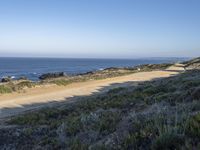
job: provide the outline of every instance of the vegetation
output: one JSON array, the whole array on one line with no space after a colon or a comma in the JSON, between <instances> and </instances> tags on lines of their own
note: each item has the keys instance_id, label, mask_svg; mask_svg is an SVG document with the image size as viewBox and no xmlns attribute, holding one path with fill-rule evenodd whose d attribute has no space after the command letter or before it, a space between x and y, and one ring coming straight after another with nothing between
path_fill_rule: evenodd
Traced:
<instances>
[{"instance_id":1,"label":"vegetation","mask_svg":"<svg viewBox=\"0 0 200 150\"><path fill-rule=\"evenodd\" d=\"M146 150L150 149L154 150L189 149L200 149L200 70L193 70L165 79L159 79L155 81L142 83L137 86L132 86L113 89L103 94L84 97L80 97L79 100L56 108L46 108L39 111L28 113L8 120L5 124L6 128L0 128L0 147L3 149L58 149L87 150L126 149L130 150L135 149ZM110 68L105 70L69 77L65 77L46 80L41 83L51 83L64 86L73 82L77 82L91 80L96 80L104 78L117 76L137 72L137 68ZM27 81L11 83L4 84L0 86L0 93L8 93L14 91L19 91L22 89L31 87L37 84ZM145 65L140 67L141 71L149 71L158 69L164 69L170 65ZM197 65L193 63L192 65L196 67Z\"/></svg>"},{"instance_id":2,"label":"vegetation","mask_svg":"<svg viewBox=\"0 0 200 150\"><path fill-rule=\"evenodd\" d=\"M61 79L55 79L50 82L51 83L61 86L65 86L73 82L69 81L71 80Z\"/></svg>"},{"instance_id":3,"label":"vegetation","mask_svg":"<svg viewBox=\"0 0 200 150\"><path fill-rule=\"evenodd\" d=\"M12 89L11 88L4 85L0 85L0 93L11 93L12 91Z\"/></svg>"},{"instance_id":4,"label":"vegetation","mask_svg":"<svg viewBox=\"0 0 200 150\"><path fill-rule=\"evenodd\" d=\"M17 147L20 149L32 149L36 148L51 149L80 149L131 149L151 149L155 150L166 149L200 149L200 101L200 70L192 70L181 74L177 76L150 82L146 82L136 87L130 87L118 88L111 90L104 94L85 97L73 103L67 104L61 107L53 108L47 108L36 112L32 112L18 117L13 118L6 124L15 125L5 129L0 129L0 146L5 146L8 148Z\"/></svg>"},{"instance_id":5,"label":"vegetation","mask_svg":"<svg viewBox=\"0 0 200 150\"><path fill-rule=\"evenodd\" d=\"M182 63L184 63L186 68L191 69L200 69L200 57L197 57L197 58L184 62Z\"/></svg>"},{"instance_id":6,"label":"vegetation","mask_svg":"<svg viewBox=\"0 0 200 150\"><path fill-rule=\"evenodd\" d=\"M15 92L19 92L26 88L30 88L35 86L37 84L27 80L21 80L23 81L14 82L10 82L0 85L0 94Z\"/></svg>"}]
</instances>

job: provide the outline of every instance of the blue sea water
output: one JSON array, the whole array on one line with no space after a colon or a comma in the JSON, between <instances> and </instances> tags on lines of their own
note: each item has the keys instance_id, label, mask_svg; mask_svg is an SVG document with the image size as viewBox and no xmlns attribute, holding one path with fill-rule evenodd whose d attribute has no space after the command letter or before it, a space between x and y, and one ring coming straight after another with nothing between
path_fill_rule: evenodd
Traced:
<instances>
[{"instance_id":1,"label":"blue sea water","mask_svg":"<svg viewBox=\"0 0 200 150\"><path fill-rule=\"evenodd\" d=\"M130 67L143 64L154 64L165 63L169 63L187 60L187 58L152 58L130 59L82 59L60 58L7 58L4 57L0 58L0 78L2 78L6 76L10 76L15 79L16 79L22 76L26 76L29 79L34 81L38 80L38 77L42 74L50 72L64 72L67 74L73 74L84 73L89 71L93 71L103 69L110 67Z\"/></svg>"}]
</instances>

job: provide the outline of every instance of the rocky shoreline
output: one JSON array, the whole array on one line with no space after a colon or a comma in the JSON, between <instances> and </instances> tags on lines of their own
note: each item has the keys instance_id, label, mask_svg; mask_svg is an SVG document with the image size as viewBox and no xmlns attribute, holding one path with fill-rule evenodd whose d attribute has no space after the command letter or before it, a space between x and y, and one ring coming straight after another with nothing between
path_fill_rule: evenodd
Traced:
<instances>
[{"instance_id":1,"label":"rocky shoreline","mask_svg":"<svg viewBox=\"0 0 200 150\"><path fill-rule=\"evenodd\" d=\"M117 68L113 67L104 69L103 70L93 71L75 75L67 75L67 74L63 72L49 73L44 74L40 76L38 81L32 81L25 77L21 77L18 79L12 79L12 77L6 77L2 79L1 78L0 87L0 94L25 91L23 90L37 86L40 86L48 84L55 84L59 86L65 86L72 83L77 82L83 82L91 80L98 80L103 79L116 77L130 74L140 72L150 71L159 70L163 70L172 65L173 64L145 64L147 65L143 65L131 67Z\"/></svg>"},{"instance_id":2,"label":"rocky shoreline","mask_svg":"<svg viewBox=\"0 0 200 150\"><path fill-rule=\"evenodd\" d=\"M139 72L145 72L159 70L164 70L171 66L176 64L145 64L143 65L142 65L131 67L115 68L117 67L106 68L102 70L92 71L84 73L73 75L69 75L64 72L59 72L49 73L43 74L40 76L38 81L32 81L30 80L26 77L19 77L21 78L15 80L10 77L6 77L1 79L0 86L0 94L13 92L20 91L27 88L33 87L37 85L50 84L55 84L60 86L64 86L75 82L82 82L92 80L97 80L115 77L126 75ZM185 70L200 69L200 58L195 58L195 59L181 63L185 66L184 68Z\"/></svg>"},{"instance_id":3,"label":"rocky shoreline","mask_svg":"<svg viewBox=\"0 0 200 150\"><path fill-rule=\"evenodd\" d=\"M92 75L101 73L110 72L116 71L114 72L121 71L136 71L149 70L160 69L164 69L173 64L169 64L165 63L167 64L146 64L137 66L129 67L111 67L100 70L95 71L91 71L83 73L79 73L74 75L69 75L64 72L53 72L45 73L39 76L38 79L41 80L45 80L57 78L62 77L72 77L79 76ZM23 76L22 76L17 79L13 79L12 76L8 76L1 78L1 80L2 83L6 82L10 82L16 80L30 80L27 77Z\"/></svg>"}]
</instances>

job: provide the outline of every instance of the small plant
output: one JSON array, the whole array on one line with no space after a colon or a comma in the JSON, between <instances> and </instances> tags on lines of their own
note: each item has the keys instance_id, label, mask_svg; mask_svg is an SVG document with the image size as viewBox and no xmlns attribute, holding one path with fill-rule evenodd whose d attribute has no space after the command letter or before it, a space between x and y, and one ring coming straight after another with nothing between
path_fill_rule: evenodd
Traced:
<instances>
[{"instance_id":1,"label":"small plant","mask_svg":"<svg viewBox=\"0 0 200 150\"><path fill-rule=\"evenodd\" d=\"M19 91L25 88L30 88L34 86L34 83L33 83L29 81L23 81L17 84L15 84L12 86L14 91Z\"/></svg>"},{"instance_id":2,"label":"small plant","mask_svg":"<svg viewBox=\"0 0 200 150\"><path fill-rule=\"evenodd\" d=\"M181 149L181 147L184 143L184 138L181 134L180 136L176 131L171 130L171 131L166 132L158 136L154 141L152 145L152 149L155 150L168 150L177 149Z\"/></svg>"},{"instance_id":3,"label":"small plant","mask_svg":"<svg viewBox=\"0 0 200 150\"><path fill-rule=\"evenodd\" d=\"M26 136L30 136L33 132L33 129L32 128L28 128L24 130L24 132Z\"/></svg>"},{"instance_id":4,"label":"small plant","mask_svg":"<svg viewBox=\"0 0 200 150\"><path fill-rule=\"evenodd\" d=\"M87 145L83 143L78 139L74 138L76 139L72 139L70 142L70 149L73 150L88 150L88 145Z\"/></svg>"},{"instance_id":5,"label":"small plant","mask_svg":"<svg viewBox=\"0 0 200 150\"><path fill-rule=\"evenodd\" d=\"M71 136L75 136L76 134L77 133L81 131L82 127L81 118L78 116L69 116L67 121L66 124L67 124L66 127L66 133Z\"/></svg>"},{"instance_id":6,"label":"small plant","mask_svg":"<svg viewBox=\"0 0 200 150\"><path fill-rule=\"evenodd\" d=\"M118 88L114 88L114 89L108 91L108 94L116 94L120 92L121 91L125 90L127 88L119 87Z\"/></svg>"},{"instance_id":7,"label":"small plant","mask_svg":"<svg viewBox=\"0 0 200 150\"><path fill-rule=\"evenodd\" d=\"M12 89L11 88L4 85L0 85L0 92L1 94L6 93L11 93L12 91Z\"/></svg>"},{"instance_id":8,"label":"small plant","mask_svg":"<svg viewBox=\"0 0 200 150\"><path fill-rule=\"evenodd\" d=\"M54 149L59 149L59 143L57 139L52 137L45 136L41 139L40 144L41 145L48 145L52 147Z\"/></svg>"},{"instance_id":9,"label":"small plant","mask_svg":"<svg viewBox=\"0 0 200 150\"><path fill-rule=\"evenodd\" d=\"M54 80L49 83L51 83L61 86L65 86L71 83L71 81L70 80L62 79L57 79L59 80Z\"/></svg>"},{"instance_id":10,"label":"small plant","mask_svg":"<svg viewBox=\"0 0 200 150\"><path fill-rule=\"evenodd\" d=\"M39 116L39 114L29 114L27 115L21 116L14 118L10 121L8 122L11 124L15 124L24 125L25 124L30 125L34 125L40 122L38 121L42 119L41 116L43 115Z\"/></svg>"},{"instance_id":11,"label":"small plant","mask_svg":"<svg viewBox=\"0 0 200 150\"><path fill-rule=\"evenodd\" d=\"M117 124L120 120L120 113L116 112L106 111L104 111L99 114L99 118L95 125L95 129L101 133L101 134L105 135L111 132L114 132L116 130L116 126Z\"/></svg>"},{"instance_id":12,"label":"small plant","mask_svg":"<svg viewBox=\"0 0 200 150\"><path fill-rule=\"evenodd\" d=\"M123 149L138 149L138 144L137 146L138 139L139 139L137 134L129 134L124 140L122 145Z\"/></svg>"},{"instance_id":13,"label":"small plant","mask_svg":"<svg viewBox=\"0 0 200 150\"><path fill-rule=\"evenodd\" d=\"M200 136L200 113L196 114L196 115L191 117L188 121L186 127L186 133L190 136L199 138Z\"/></svg>"}]
</instances>

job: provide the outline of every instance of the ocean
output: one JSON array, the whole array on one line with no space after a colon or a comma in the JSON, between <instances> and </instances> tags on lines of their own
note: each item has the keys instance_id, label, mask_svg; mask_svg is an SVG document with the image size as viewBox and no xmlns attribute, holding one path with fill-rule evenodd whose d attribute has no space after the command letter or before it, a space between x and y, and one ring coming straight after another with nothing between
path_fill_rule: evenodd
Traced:
<instances>
[{"instance_id":1,"label":"ocean","mask_svg":"<svg viewBox=\"0 0 200 150\"><path fill-rule=\"evenodd\" d=\"M39 76L45 73L58 72L65 72L66 74L73 75L90 71L94 71L103 69L111 67L132 67L137 65L146 64L172 63L181 61L188 60L188 58L151 58L129 59L83 59L61 58L7 58L3 57L1 58L0 59L0 78L7 77L5 76L10 76L14 79L18 79L20 77L24 76L31 80L36 81L37 81Z\"/></svg>"}]
</instances>

